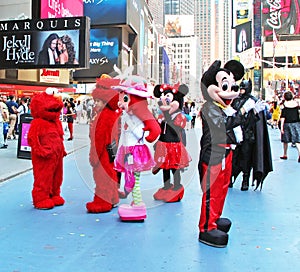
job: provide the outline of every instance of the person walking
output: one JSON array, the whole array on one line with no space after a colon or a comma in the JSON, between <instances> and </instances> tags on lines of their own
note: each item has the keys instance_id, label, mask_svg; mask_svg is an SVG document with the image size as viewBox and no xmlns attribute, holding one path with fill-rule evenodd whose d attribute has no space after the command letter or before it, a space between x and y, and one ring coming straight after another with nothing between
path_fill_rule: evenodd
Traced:
<instances>
[{"instance_id":1,"label":"person walking","mask_svg":"<svg viewBox=\"0 0 300 272\"><path fill-rule=\"evenodd\" d=\"M191 101L190 112L192 118L191 123L191 127L192 129L195 128L195 123L197 115L197 111L196 106L194 100L192 103Z\"/></svg>"},{"instance_id":2,"label":"person walking","mask_svg":"<svg viewBox=\"0 0 300 272\"><path fill-rule=\"evenodd\" d=\"M293 95L291 91L286 91L284 94L284 101L280 119L281 141L283 144L283 156L280 157L283 161L288 159L287 153L288 149L288 143L295 143L296 147L298 151L298 163L300 163L300 125L299 110L299 106L298 102L293 99Z\"/></svg>"},{"instance_id":3,"label":"person walking","mask_svg":"<svg viewBox=\"0 0 300 272\"><path fill-rule=\"evenodd\" d=\"M70 141L73 140L73 130L74 116L75 114L73 110L72 105L70 101L68 101L67 104L67 112L66 114L68 127L70 135L68 139L66 140Z\"/></svg>"},{"instance_id":4,"label":"person walking","mask_svg":"<svg viewBox=\"0 0 300 272\"><path fill-rule=\"evenodd\" d=\"M272 105L270 109L271 114L272 112L271 127L277 129L278 127L278 125L280 117L281 112L280 105L279 106L278 101L274 101L273 100Z\"/></svg>"},{"instance_id":5,"label":"person walking","mask_svg":"<svg viewBox=\"0 0 300 272\"><path fill-rule=\"evenodd\" d=\"M18 108L18 104L16 102L14 94L9 96L9 101L7 101L7 105L9 113L9 129L7 137L7 139L16 139L15 132L15 127L17 119Z\"/></svg>"}]
</instances>

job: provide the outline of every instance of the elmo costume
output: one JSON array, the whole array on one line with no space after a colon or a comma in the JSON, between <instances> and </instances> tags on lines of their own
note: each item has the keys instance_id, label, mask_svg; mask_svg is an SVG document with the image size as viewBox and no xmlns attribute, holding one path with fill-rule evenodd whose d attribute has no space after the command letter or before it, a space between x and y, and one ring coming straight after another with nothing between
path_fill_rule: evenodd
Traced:
<instances>
[{"instance_id":1,"label":"elmo costume","mask_svg":"<svg viewBox=\"0 0 300 272\"><path fill-rule=\"evenodd\" d=\"M120 205L118 211L121 220L126 221L143 221L146 217L146 207L142 200L139 180L140 176L140 172L150 170L155 164L150 151L144 140L151 142L156 140L160 133L160 128L157 122L148 108L147 97L151 96L147 89L147 85L143 78L133 75L121 81L120 85L115 87L119 92L119 106L123 111L121 119L121 133L118 151L115 161L115 168L120 172L125 172L125 191L128 195L132 190L133 201L130 205L126 204ZM144 132L148 133L147 137Z\"/></svg>"},{"instance_id":2,"label":"elmo costume","mask_svg":"<svg viewBox=\"0 0 300 272\"><path fill-rule=\"evenodd\" d=\"M119 93L115 90L111 89L111 86L119 83L119 79L113 79L107 76L102 77L97 80L96 87L92 93L93 98L95 103L94 108L95 115L90 126L90 152L89 157L90 163L93 168L93 175L95 183L95 191L94 200L86 204L87 211L91 213L99 213L108 212L119 202L118 189L118 178L116 170L114 168L114 162L110 159L107 146L114 142L118 142L118 119L120 114L117 111L118 107Z\"/></svg>"},{"instance_id":3,"label":"elmo costume","mask_svg":"<svg viewBox=\"0 0 300 272\"><path fill-rule=\"evenodd\" d=\"M46 92L36 94L32 99L30 107L33 118L28 135L28 142L31 147L32 162L33 168L34 181L32 193L33 203L34 207L38 209L50 209L56 206L64 205L65 200L60 196L63 177L63 157L67 154L64 147L63 140L63 133L62 124L59 119L63 104L60 96L56 95L58 89L52 88L47 88Z\"/></svg>"}]
</instances>

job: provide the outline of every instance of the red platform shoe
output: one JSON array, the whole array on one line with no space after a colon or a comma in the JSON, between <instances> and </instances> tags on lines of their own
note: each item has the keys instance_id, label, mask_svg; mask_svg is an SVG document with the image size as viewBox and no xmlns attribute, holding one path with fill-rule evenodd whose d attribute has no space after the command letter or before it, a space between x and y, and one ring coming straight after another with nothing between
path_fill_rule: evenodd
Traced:
<instances>
[{"instance_id":1,"label":"red platform shoe","mask_svg":"<svg viewBox=\"0 0 300 272\"><path fill-rule=\"evenodd\" d=\"M153 195L153 198L156 200L161 200L165 201L165 199L169 193L169 191L173 189L173 184L169 189L161 188Z\"/></svg>"},{"instance_id":2,"label":"red platform shoe","mask_svg":"<svg viewBox=\"0 0 300 272\"><path fill-rule=\"evenodd\" d=\"M167 190L167 194L165 196L163 200L168 203L179 202L183 198L184 192L184 188L182 185L180 188L176 190L173 188L169 190Z\"/></svg>"}]
</instances>

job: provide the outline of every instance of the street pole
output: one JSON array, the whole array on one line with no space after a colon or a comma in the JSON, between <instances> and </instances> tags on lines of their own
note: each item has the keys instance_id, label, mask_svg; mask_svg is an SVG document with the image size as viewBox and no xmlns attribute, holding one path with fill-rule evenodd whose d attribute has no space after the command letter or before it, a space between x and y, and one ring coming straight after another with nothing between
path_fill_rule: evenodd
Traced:
<instances>
[{"instance_id":1,"label":"street pole","mask_svg":"<svg viewBox=\"0 0 300 272\"><path fill-rule=\"evenodd\" d=\"M265 39L264 34L264 30L262 17L263 4L263 0L261 3L260 17L261 23L261 84L260 82L261 87L260 98L264 100L265 98L264 81L264 41Z\"/></svg>"},{"instance_id":2,"label":"street pole","mask_svg":"<svg viewBox=\"0 0 300 272\"><path fill-rule=\"evenodd\" d=\"M286 61L286 72L285 70L286 74L286 88L285 88L287 92L288 88L288 53L287 44L285 41L285 47L286 59L285 57Z\"/></svg>"}]
</instances>

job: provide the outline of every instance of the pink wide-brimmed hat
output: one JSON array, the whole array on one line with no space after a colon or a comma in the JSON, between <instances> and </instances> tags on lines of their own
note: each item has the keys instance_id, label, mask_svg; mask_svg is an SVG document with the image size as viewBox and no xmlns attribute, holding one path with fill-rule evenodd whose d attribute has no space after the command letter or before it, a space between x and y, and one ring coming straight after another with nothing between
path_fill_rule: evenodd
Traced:
<instances>
[{"instance_id":1,"label":"pink wide-brimmed hat","mask_svg":"<svg viewBox=\"0 0 300 272\"><path fill-rule=\"evenodd\" d=\"M141 97L148 98L152 97L152 95L149 91L147 87L147 83L145 79L143 77L135 75L132 75L121 81L119 85L117 86L112 86L112 88L119 91L123 91L123 92Z\"/></svg>"}]
</instances>

